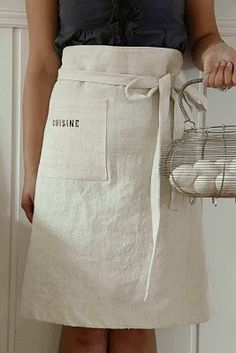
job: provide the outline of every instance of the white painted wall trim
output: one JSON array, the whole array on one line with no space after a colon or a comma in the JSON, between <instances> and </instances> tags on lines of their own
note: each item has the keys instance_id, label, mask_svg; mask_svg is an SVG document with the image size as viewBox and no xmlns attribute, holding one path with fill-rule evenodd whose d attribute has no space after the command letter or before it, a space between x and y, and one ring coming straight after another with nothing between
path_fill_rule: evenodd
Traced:
<instances>
[{"instance_id":1,"label":"white painted wall trim","mask_svg":"<svg viewBox=\"0 0 236 353\"><path fill-rule=\"evenodd\" d=\"M7 27L26 28L27 26L27 22L26 15L25 11L20 10L16 10L6 9L0 8L0 27ZM236 36L236 20L234 19L218 19L217 21L219 28L220 33L225 36Z\"/></svg>"},{"instance_id":2,"label":"white painted wall trim","mask_svg":"<svg viewBox=\"0 0 236 353\"><path fill-rule=\"evenodd\" d=\"M221 34L221 35L226 36L236 36L236 20L234 19L219 19L217 22L219 30Z\"/></svg>"},{"instance_id":3,"label":"white painted wall trim","mask_svg":"<svg viewBox=\"0 0 236 353\"><path fill-rule=\"evenodd\" d=\"M18 10L14 11L10 9L1 9L0 7L0 27L10 27L23 28L27 27L26 13L23 11Z\"/></svg>"}]
</instances>

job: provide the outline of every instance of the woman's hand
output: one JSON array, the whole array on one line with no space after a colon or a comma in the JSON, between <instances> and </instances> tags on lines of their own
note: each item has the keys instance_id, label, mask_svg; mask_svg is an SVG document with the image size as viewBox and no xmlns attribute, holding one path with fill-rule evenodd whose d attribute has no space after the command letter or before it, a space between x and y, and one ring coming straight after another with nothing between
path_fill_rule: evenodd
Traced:
<instances>
[{"instance_id":1,"label":"woman's hand","mask_svg":"<svg viewBox=\"0 0 236 353\"><path fill-rule=\"evenodd\" d=\"M36 178L36 174L33 174L29 176L26 175L24 179L24 184L22 193L21 206L25 212L26 216L30 222L31 224L32 222L34 210L34 200L35 192Z\"/></svg>"},{"instance_id":2,"label":"woman's hand","mask_svg":"<svg viewBox=\"0 0 236 353\"><path fill-rule=\"evenodd\" d=\"M202 58L204 70L203 83L206 87L210 87L222 89L231 88L236 85L236 50L224 42L220 42L212 45L204 52Z\"/></svg>"}]
</instances>

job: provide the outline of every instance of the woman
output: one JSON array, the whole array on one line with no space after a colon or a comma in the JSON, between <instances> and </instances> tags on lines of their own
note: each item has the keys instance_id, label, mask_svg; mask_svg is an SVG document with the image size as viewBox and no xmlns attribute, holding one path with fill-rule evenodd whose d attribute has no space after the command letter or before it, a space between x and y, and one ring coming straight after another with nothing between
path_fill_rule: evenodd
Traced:
<instances>
[{"instance_id":1,"label":"woman","mask_svg":"<svg viewBox=\"0 0 236 353\"><path fill-rule=\"evenodd\" d=\"M216 25L213 0L143 1L115 1L101 0L88 2L63 0L46 1L26 0L29 31L29 56L24 91L24 153L25 177L21 204L33 227L24 280L21 308L26 317L63 325L59 348L60 353L90 352L94 353L117 352L156 353L155 328L160 327L203 322L209 320L212 314L208 291L207 275L202 237L200 200L191 206L186 198L169 192L154 165L158 162L162 149L172 134L172 118L177 133L182 131L183 120L177 114L176 92L184 81L182 70L182 56L188 40L193 61L197 68L204 72L204 84L208 87L227 89L236 85L236 51L221 39ZM204 97L192 89L186 96L192 95L192 103L204 110Z\"/></svg>"}]
</instances>

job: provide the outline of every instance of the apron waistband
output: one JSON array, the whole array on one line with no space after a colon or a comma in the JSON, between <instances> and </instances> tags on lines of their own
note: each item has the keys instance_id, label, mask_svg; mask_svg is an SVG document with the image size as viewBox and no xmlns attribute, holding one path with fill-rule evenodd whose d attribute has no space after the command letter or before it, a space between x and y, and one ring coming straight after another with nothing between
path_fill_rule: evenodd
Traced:
<instances>
[{"instance_id":1,"label":"apron waistband","mask_svg":"<svg viewBox=\"0 0 236 353\"><path fill-rule=\"evenodd\" d=\"M170 72L165 74L161 73L150 76L142 75L137 75L125 73L117 73L88 70L80 70L61 67L58 71L58 80L75 80L114 85L120 85L124 86L125 94L128 100L133 101L150 98L159 89L159 124L157 136L156 149L154 156L158 156L157 159L161 158L159 152L163 149L162 141L165 141L165 137L169 138L169 136L165 136L166 132L166 128L170 114L170 97L174 98L174 113L173 130L171 134L172 138L171 142L177 138L181 137L183 130L183 121L181 121L180 111L177 97L178 93L185 81L182 69L176 72ZM199 91L191 87L187 87L183 94L183 98L192 112L193 105L199 111L207 111L207 98ZM157 239L158 229L153 230L153 246L151 258L148 271L144 301L146 301L149 291L151 274L155 255ZM184 196L171 189L170 197L169 208L176 211L180 210L182 205ZM150 90L145 94L132 91L133 88L146 88ZM158 187L160 191L160 177L158 174ZM159 224L160 213L157 216L157 224Z\"/></svg>"}]
</instances>

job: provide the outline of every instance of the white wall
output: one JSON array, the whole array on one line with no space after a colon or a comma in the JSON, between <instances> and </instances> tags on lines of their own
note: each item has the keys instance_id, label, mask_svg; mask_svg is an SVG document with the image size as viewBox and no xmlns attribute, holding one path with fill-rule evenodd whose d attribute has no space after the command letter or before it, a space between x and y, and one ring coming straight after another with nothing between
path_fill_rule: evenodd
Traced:
<instances>
[{"instance_id":1,"label":"white wall","mask_svg":"<svg viewBox=\"0 0 236 353\"><path fill-rule=\"evenodd\" d=\"M5 9L9 10L10 9L14 11L19 10L24 10L25 6L25 2L22 0L0 0L0 9Z\"/></svg>"},{"instance_id":2,"label":"white wall","mask_svg":"<svg viewBox=\"0 0 236 353\"><path fill-rule=\"evenodd\" d=\"M236 204L232 198L231 200L220 200L217 207L212 206L209 201L204 201L204 220L206 239L206 246L208 258L209 272L215 295L218 309L217 316L211 322L204 324L202 331L201 329L200 353L221 353L223 352L232 353L236 351L236 257ZM209 89L208 100L209 107L207 118L209 125L226 123L227 124L236 124L236 87L227 93L223 93L216 90ZM236 34L234 29L234 35L227 37L228 43L236 48ZM231 2L232 8L236 18L236 3Z\"/></svg>"},{"instance_id":3,"label":"white wall","mask_svg":"<svg viewBox=\"0 0 236 353\"><path fill-rule=\"evenodd\" d=\"M224 1L220 0L215 0L215 5L216 15L218 19L233 19L235 20L236 15L235 0L228 0Z\"/></svg>"}]
</instances>

